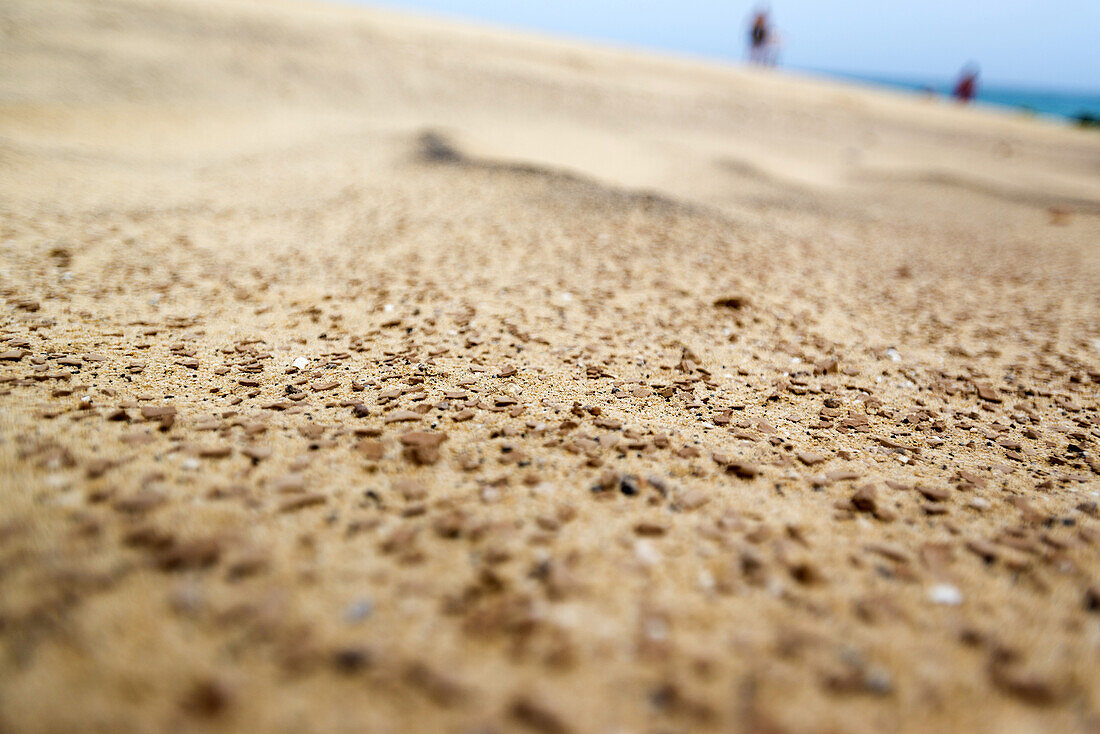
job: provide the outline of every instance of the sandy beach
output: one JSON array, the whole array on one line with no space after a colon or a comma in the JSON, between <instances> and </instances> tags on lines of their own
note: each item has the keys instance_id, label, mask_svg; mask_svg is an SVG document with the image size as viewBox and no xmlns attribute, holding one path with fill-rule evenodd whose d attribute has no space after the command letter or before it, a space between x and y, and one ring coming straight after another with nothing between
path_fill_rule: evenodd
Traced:
<instances>
[{"instance_id":1,"label":"sandy beach","mask_svg":"<svg viewBox=\"0 0 1100 734\"><path fill-rule=\"evenodd\" d=\"M0 724L2 732L347 732L564 733L1099 732L1100 707L1100 134L1040 119L773 72L342 5L246 0L6 0L0 7Z\"/></svg>"}]
</instances>

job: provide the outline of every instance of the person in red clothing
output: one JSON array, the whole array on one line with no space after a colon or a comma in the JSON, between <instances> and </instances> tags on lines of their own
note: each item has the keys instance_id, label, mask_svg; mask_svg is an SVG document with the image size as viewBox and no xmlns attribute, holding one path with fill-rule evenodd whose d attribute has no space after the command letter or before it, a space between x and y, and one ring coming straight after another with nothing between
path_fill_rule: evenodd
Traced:
<instances>
[{"instance_id":1,"label":"person in red clothing","mask_svg":"<svg viewBox=\"0 0 1100 734\"><path fill-rule=\"evenodd\" d=\"M954 89L953 96L959 101L964 104L970 102L975 96L977 92L978 78L979 72L977 66L973 64L969 64L962 70L958 81Z\"/></svg>"}]
</instances>

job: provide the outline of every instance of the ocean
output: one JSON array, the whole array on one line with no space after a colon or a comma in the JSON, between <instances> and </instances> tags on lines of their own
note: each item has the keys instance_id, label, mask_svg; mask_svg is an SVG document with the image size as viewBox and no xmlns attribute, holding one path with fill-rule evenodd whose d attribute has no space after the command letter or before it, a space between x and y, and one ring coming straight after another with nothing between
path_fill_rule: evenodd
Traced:
<instances>
[{"instance_id":1,"label":"ocean","mask_svg":"<svg viewBox=\"0 0 1100 734\"><path fill-rule=\"evenodd\" d=\"M1078 122L1084 117L1090 117L1100 124L1100 91L1087 92L1079 91L1047 90L982 84L980 81L975 103L1011 109L1016 111ZM873 85L922 93L932 90L939 95L950 95L954 86L954 81L917 81L866 75L826 72L830 76Z\"/></svg>"}]
</instances>

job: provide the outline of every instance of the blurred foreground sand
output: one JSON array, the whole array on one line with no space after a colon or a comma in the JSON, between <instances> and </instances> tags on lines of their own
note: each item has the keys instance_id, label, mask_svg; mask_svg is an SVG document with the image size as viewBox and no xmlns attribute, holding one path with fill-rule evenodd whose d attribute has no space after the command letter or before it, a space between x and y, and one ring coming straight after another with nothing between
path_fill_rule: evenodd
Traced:
<instances>
[{"instance_id":1,"label":"blurred foreground sand","mask_svg":"<svg viewBox=\"0 0 1100 734\"><path fill-rule=\"evenodd\" d=\"M1100 721L1100 136L1036 120L799 78L337 6L263 2L7 0L0 11L0 625L0 729L7 731L398 731L671 732L1096 731Z\"/></svg>"}]
</instances>

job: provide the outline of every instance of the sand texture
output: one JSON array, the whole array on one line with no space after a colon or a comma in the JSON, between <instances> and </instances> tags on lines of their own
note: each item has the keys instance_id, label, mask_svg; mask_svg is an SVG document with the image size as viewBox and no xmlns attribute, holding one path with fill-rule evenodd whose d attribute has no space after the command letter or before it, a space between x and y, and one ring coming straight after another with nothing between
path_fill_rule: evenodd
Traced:
<instances>
[{"instance_id":1,"label":"sand texture","mask_svg":"<svg viewBox=\"0 0 1100 734\"><path fill-rule=\"evenodd\" d=\"M667 733L1098 732L1100 712L1100 135L1043 121L806 79L349 7L272 2L3 0L0 20L0 732L242 732Z\"/></svg>"}]
</instances>

